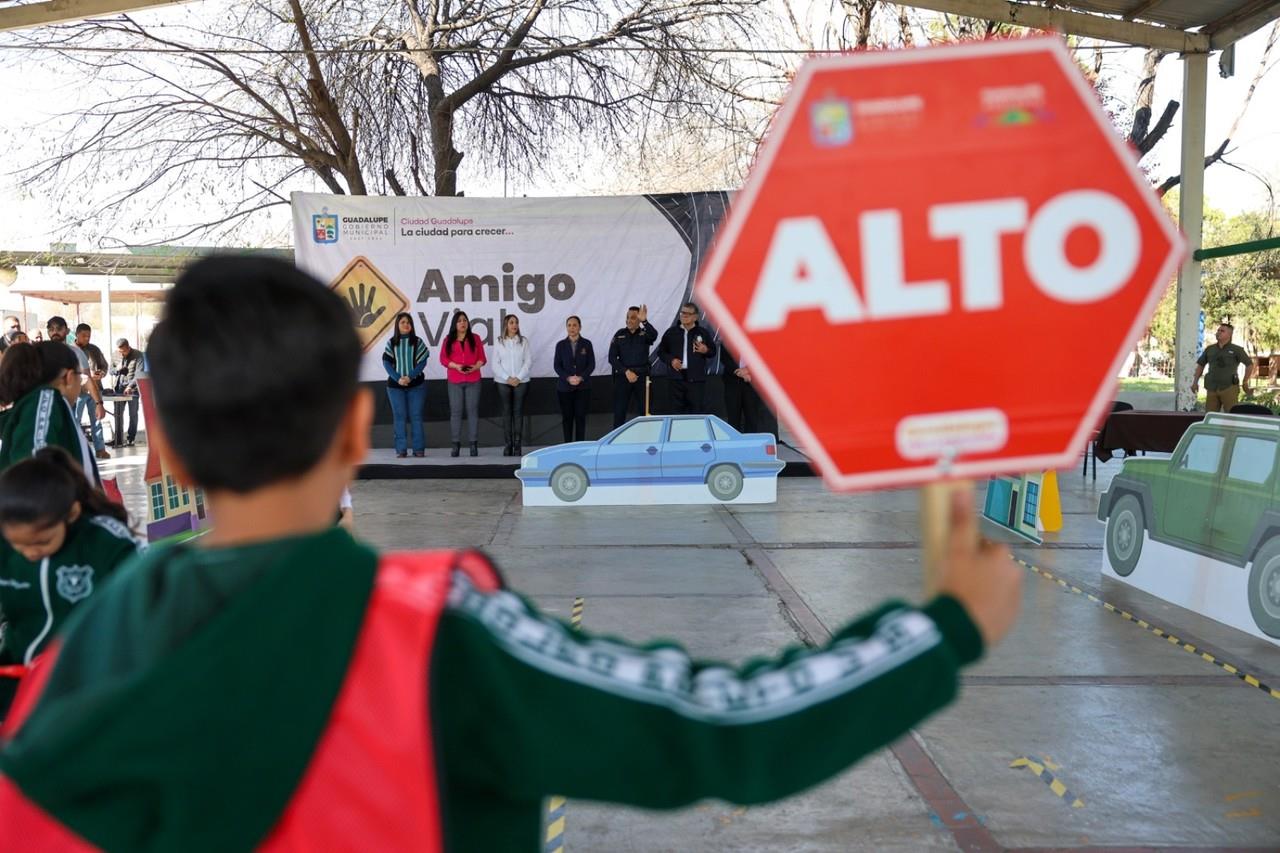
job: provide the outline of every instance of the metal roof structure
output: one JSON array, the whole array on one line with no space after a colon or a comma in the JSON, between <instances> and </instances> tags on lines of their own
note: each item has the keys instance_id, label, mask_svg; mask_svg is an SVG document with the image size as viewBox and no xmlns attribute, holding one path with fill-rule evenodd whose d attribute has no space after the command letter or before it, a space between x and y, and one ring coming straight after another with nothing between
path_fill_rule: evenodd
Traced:
<instances>
[{"instance_id":1,"label":"metal roof structure","mask_svg":"<svg viewBox=\"0 0 1280 853\"><path fill-rule=\"evenodd\" d=\"M244 249L230 250L211 247L130 247L129 253L83 252L57 250L43 251L0 251L0 267L37 267L56 268L68 275L91 276L117 276L126 278L133 285L160 285L172 283L187 265L200 258L217 253L251 254L273 257L289 262L293 260L292 249ZM24 292L24 288L18 284L14 292ZM148 288L138 288L138 292L145 292Z\"/></svg>"},{"instance_id":2,"label":"metal roof structure","mask_svg":"<svg viewBox=\"0 0 1280 853\"><path fill-rule=\"evenodd\" d=\"M188 0L44 0L46 1L17 4L7 3L0 5L0 31L9 31L62 23L176 4Z\"/></svg>"},{"instance_id":3,"label":"metal roof structure","mask_svg":"<svg viewBox=\"0 0 1280 853\"><path fill-rule=\"evenodd\" d=\"M981 18L995 22L1049 30L1132 45L1188 53L1206 53L1225 49L1238 40L1280 16L1280 0L1064 0L1037 2L1030 0L907 0L906 4L922 9Z\"/></svg>"}]
</instances>

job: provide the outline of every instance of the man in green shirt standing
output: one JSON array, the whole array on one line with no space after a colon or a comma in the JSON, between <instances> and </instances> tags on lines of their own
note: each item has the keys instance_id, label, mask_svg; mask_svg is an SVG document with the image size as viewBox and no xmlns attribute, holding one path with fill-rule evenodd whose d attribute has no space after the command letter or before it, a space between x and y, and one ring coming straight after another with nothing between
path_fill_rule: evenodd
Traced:
<instances>
[{"instance_id":1,"label":"man in green shirt standing","mask_svg":"<svg viewBox=\"0 0 1280 853\"><path fill-rule=\"evenodd\" d=\"M1223 323L1217 328L1216 343L1208 346L1197 360L1197 365L1192 385L1192 394L1198 394L1199 381L1207 365L1209 369L1205 380L1206 412L1228 412L1239 400L1241 386L1237 371L1239 365L1245 365L1243 384L1245 392L1249 391L1248 384L1254 370L1253 362L1242 347L1231 342L1234 328L1231 324Z\"/></svg>"}]
</instances>

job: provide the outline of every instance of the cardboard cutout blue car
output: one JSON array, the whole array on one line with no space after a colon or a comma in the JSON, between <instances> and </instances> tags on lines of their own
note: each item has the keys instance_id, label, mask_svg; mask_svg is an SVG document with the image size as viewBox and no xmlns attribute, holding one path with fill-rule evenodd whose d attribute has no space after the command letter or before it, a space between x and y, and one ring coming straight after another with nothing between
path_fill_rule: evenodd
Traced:
<instances>
[{"instance_id":1,"label":"cardboard cutout blue car","mask_svg":"<svg viewBox=\"0 0 1280 853\"><path fill-rule=\"evenodd\" d=\"M786 464L777 459L777 438L767 433L741 434L718 417L707 415L644 416L624 424L597 441L568 443L535 451L524 456L516 475L522 481L525 505L688 503L762 503L776 501L776 477Z\"/></svg>"}]
</instances>

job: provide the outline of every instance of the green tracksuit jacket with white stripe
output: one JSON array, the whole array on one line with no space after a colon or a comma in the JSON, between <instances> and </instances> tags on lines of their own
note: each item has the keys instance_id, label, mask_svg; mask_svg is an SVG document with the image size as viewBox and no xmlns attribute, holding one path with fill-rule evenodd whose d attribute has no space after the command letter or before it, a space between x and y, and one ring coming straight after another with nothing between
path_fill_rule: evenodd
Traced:
<instances>
[{"instance_id":1,"label":"green tracksuit jacket with white stripe","mask_svg":"<svg viewBox=\"0 0 1280 853\"><path fill-rule=\"evenodd\" d=\"M798 648L740 667L695 662L672 643L640 646L572 630L508 591L483 592L456 571L432 648L428 692L445 847L453 851L538 850L544 798L556 795L670 809L712 797L746 804L774 800L813 786L895 739L956 696L959 668L978 659L983 645L974 624L956 600L942 596L921 610L891 602L845 626L821 649ZM373 583L378 556L339 529L324 533L223 550L183 545L155 547L72 617L47 683L30 717L0 754L0 771L44 811L102 849L191 852L248 850L262 842L301 779L343 682Z\"/></svg>"},{"instance_id":2,"label":"green tracksuit jacket with white stripe","mask_svg":"<svg viewBox=\"0 0 1280 853\"><path fill-rule=\"evenodd\" d=\"M31 456L45 446L61 446L82 466L96 486L97 478L96 464L70 407L60 392L48 385L35 389L22 396L0 419L0 471Z\"/></svg>"},{"instance_id":3,"label":"green tracksuit jacket with white stripe","mask_svg":"<svg viewBox=\"0 0 1280 853\"><path fill-rule=\"evenodd\" d=\"M143 546L123 524L109 516L82 517L69 526L64 544L57 553L33 564L0 538L0 642L0 665L27 665L44 650L74 610L98 591L106 578ZM14 683L9 679L0 679L0 718L11 699Z\"/></svg>"}]
</instances>

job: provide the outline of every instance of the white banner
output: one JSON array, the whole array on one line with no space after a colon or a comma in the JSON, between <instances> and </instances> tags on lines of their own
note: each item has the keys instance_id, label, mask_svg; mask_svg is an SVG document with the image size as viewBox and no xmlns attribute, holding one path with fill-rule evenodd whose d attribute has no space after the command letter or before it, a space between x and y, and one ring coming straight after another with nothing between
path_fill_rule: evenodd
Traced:
<instances>
[{"instance_id":1,"label":"white banner","mask_svg":"<svg viewBox=\"0 0 1280 853\"><path fill-rule=\"evenodd\" d=\"M337 196L296 193L292 196L296 264L335 289L356 311L366 351L361 379L386 378L380 357L397 311L408 310L431 353L427 378L444 378L438 355L454 311L463 309L486 346L498 337L506 315L515 314L533 349L533 376L552 377L555 342L565 337L565 319L572 314L581 317L583 336L593 341L599 375L610 373L607 357L612 334L624 324L627 306L647 303L650 321L662 332L673 320L689 282L692 249L673 221L646 197L483 199Z\"/></svg>"}]
</instances>

